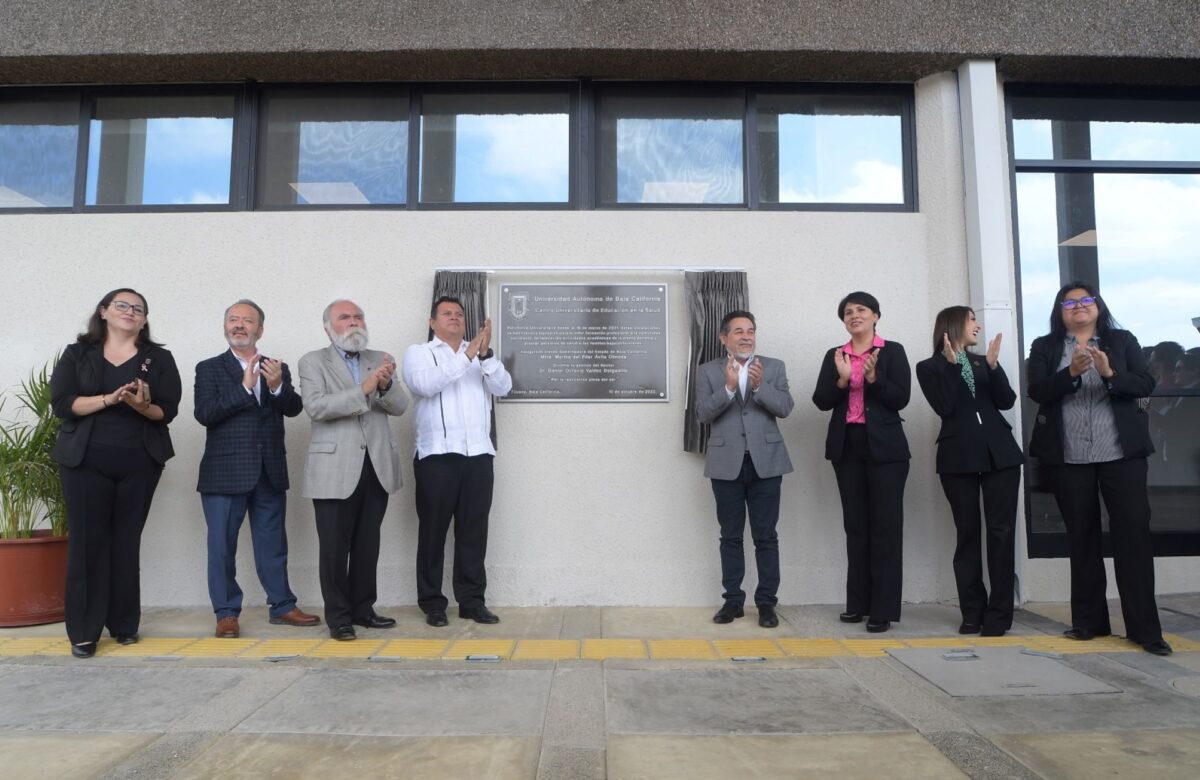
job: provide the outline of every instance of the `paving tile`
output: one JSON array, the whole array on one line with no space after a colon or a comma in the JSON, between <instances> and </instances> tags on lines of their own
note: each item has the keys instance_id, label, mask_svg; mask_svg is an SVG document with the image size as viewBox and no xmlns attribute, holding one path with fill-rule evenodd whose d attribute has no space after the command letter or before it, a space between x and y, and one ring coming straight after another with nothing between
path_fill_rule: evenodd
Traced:
<instances>
[{"instance_id":1,"label":"paving tile","mask_svg":"<svg viewBox=\"0 0 1200 780\"><path fill-rule=\"evenodd\" d=\"M640 639L586 639L583 643L581 658L589 660L622 659L642 659L647 658L647 650L646 643Z\"/></svg>"},{"instance_id":2,"label":"paving tile","mask_svg":"<svg viewBox=\"0 0 1200 780\"><path fill-rule=\"evenodd\" d=\"M199 640L175 650L173 654L185 657L225 658L236 657L258 644L261 640L249 638L221 639L213 637L208 637Z\"/></svg>"},{"instance_id":3,"label":"paving tile","mask_svg":"<svg viewBox=\"0 0 1200 780\"><path fill-rule=\"evenodd\" d=\"M142 637L136 644L128 645L121 645L115 642L102 641L98 646L96 655L102 657L109 656L118 658L125 657L143 657L173 655L178 654L180 650L195 643L197 639L191 638L166 638Z\"/></svg>"},{"instance_id":4,"label":"paving tile","mask_svg":"<svg viewBox=\"0 0 1200 780\"><path fill-rule=\"evenodd\" d=\"M1089 730L1141 730L1165 728L1185 728L1200 729L1200 708L1195 700L1183 695L1164 681L1154 678L1102 654L1068 655L1057 662L1118 689L1118 693L1085 695L996 696L945 698L946 706L979 733L1023 733Z\"/></svg>"},{"instance_id":5,"label":"paving tile","mask_svg":"<svg viewBox=\"0 0 1200 780\"><path fill-rule=\"evenodd\" d=\"M441 658L449 645L449 640L409 639L390 640L380 649L374 655L383 658L432 659Z\"/></svg>"},{"instance_id":6,"label":"paving tile","mask_svg":"<svg viewBox=\"0 0 1200 780\"><path fill-rule=\"evenodd\" d=\"M1171 645L1174 650L1184 652L1191 652L1200 651L1200 641L1175 634L1165 633L1164 637ZM0 653L3 653L3 647L0 647Z\"/></svg>"},{"instance_id":7,"label":"paving tile","mask_svg":"<svg viewBox=\"0 0 1200 780\"><path fill-rule=\"evenodd\" d=\"M829 639L780 638L777 642L787 655L797 657L832 657L852 654L840 640Z\"/></svg>"},{"instance_id":8,"label":"paving tile","mask_svg":"<svg viewBox=\"0 0 1200 780\"><path fill-rule=\"evenodd\" d=\"M888 649L905 647L902 641L895 639L846 639L841 642L851 655L859 657L884 657Z\"/></svg>"},{"instance_id":9,"label":"paving tile","mask_svg":"<svg viewBox=\"0 0 1200 780\"><path fill-rule=\"evenodd\" d=\"M436 736L489 735L512 736L541 734L552 670L508 670L491 668L486 670L433 671L398 669L318 669L310 672L240 724L234 731L252 733L340 734L366 736Z\"/></svg>"},{"instance_id":10,"label":"paving tile","mask_svg":"<svg viewBox=\"0 0 1200 780\"><path fill-rule=\"evenodd\" d=\"M746 639L744 640L717 640L713 642L719 657L723 658L740 657L784 658L784 652L773 641L764 639Z\"/></svg>"},{"instance_id":11,"label":"paving tile","mask_svg":"<svg viewBox=\"0 0 1200 780\"><path fill-rule=\"evenodd\" d=\"M764 736L675 736L615 735L610 737L608 753L608 779L613 780L632 780L636 778L687 778L691 780L725 780L729 778L765 778L834 777L852 780L856 778L907 778L922 779L961 778L966 777L933 746L916 734L883 734Z\"/></svg>"},{"instance_id":12,"label":"paving tile","mask_svg":"<svg viewBox=\"0 0 1200 780\"><path fill-rule=\"evenodd\" d=\"M742 668L737 669L641 670L605 670L608 733L693 734L767 734L908 729L908 725L880 705L841 669L785 669Z\"/></svg>"},{"instance_id":13,"label":"paving tile","mask_svg":"<svg viewBox=\"0 0 1200 780\"><path fill-rule=\"evenodd\" d=\"M691 639L681 640L652 640L648 642L651 659L692 660L714 660L716 656L713 646L707 640Z\"/></svg>"},{"instance_id":14,"label":"paving tile","mask_svg":"<svg viewBox=\"0 0 1200 780\"><path fill-rule=\"evenodd\" d=\"M1089 732L988 735L991 739L1011 753L1028 766L1046 777L1086 780L1103 777L1121 777L1192 780L1200 774L1200 741L1196 730L1163 729L1151 731Z\"/></svg>"},{"instance_id":15,"label":"paving tile","mask_svg":"<svg viewBox=\"0 0 1200 780\"><path fill-rule=\"evenodd\" d=\"M3 768L3 776L17 780L59 780L63 778L86 778L97 777L146 745L158 738L157 733L105 733L66 732L62 733L0 733L0 764Z\"/></svg>"},{"instance_id":16,"label":"paving tile","mask_svg":"<svg viewBox=\"0 0 1200 780\"><path fill-rule=\"evenodd\" d=\"M20 673L0 677L0 730L165 731L174 723L248 679L251 671L234 669L168 668L160 666L131 668L89 662L66 666L28 666Z\"/></svg>"},{"instance_id":17,"label":"paving tile","mask_svg":"<svg viewBox=\"0 0 1200 780\"><path fill-rule=\"evenodd\" d=\"M911 648L890 651L890 655L924 678L952 696L993 696L1116 693L1118 689L1070 668L1052 658L1028 655L1015 648L975 648L971 651L978 657L964 660L950 660L945 657L947 651L940 648Z\"/></svg>"},{"instance_id":18,"label":"paving tile","mask_svg":"<svg viewBox=\"0 0 1200 780\"><path fill-rule=\"evenodd\" d=\"M471 655L495 655L505 659L510 657L515 644L515 640L503 639L465 639L456 641L445 651L444 658L463 659Z\"/></svg>"},{"instance_id":19,"label":"paving tile","mask_svg":"<svg viewBox=\"0 0 1200 780\"><path fill-rule=\"evenodd\" d=\"M519 641L512 655L512 660L558 660L579 658L580 650L580 643L575 640L532 640L527 639Z\"/></svg>"},{"instance_id":20,"label":"paving tile","mask_svg":"<svg viewBox=\"0 0 1200 780\"><path fill-rule=\"evenodd\" d=\"M181 780L272 777L325 780L332 777L393 778L437 778L441 780L475 780L482 778L501 780L525 780L536 776L539 750L537 737L502 737L488 736L420 738L280 734L272 735L230 734L222 737L171 777Z\"/></svg>"},{"instance_id":21,"label":"paving tile","mask_svg":"<svg viewBox=\"0 0 1200 780\"><path fill-rule=\"evenodd\" d=\"M242 658L264 658L285 655L305 655L320 645L323 640L317 639L268 639L260 642L241 653Z\"/></svg>"},{"instance_id":22,"label":"paving tile","mask_svg":"<svg viewBox=\"0 0 1200 780\"><path fill-rule=\"evenodd\" d=\"M325 640L307 652L307 656L315 658L342 658L365 659L373 655L384 646L385 641L381 639L371 640L361 638L354 641Z\"/></svg>"}]
</instances>

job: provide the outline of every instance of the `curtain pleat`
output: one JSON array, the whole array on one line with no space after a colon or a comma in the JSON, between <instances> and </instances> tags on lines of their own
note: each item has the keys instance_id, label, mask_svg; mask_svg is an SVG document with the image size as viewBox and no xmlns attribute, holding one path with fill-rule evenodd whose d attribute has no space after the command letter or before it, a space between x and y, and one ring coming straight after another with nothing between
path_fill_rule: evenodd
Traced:
<instances>
[{"instance_id":1,"label":"curtain pleat","mask_svg":"<svg viewBox=\"0 0 1200 780\"><path fill-rule=\"evenodd\" d=\"M746 272L701 271L685 273L685 294L688 303L690 338L684 429L684 452L705 453L709 436L709 426L700 424L696 415L695 373L699 365L722 356L723 352L718 336L721 320L729 311L749 309Z\"/></svg>"}]
</instances>

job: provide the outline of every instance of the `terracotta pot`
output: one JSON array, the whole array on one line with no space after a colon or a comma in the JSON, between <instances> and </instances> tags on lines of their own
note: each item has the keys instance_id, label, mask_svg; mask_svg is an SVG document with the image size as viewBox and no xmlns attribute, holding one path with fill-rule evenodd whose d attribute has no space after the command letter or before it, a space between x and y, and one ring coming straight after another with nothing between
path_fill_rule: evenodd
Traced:
<instances>
[{"instance_id":1,"label":"terracotta pot","mask_svg":"<svg viewBox=\"0 0 1200 780\"><path fill-rule=\"evenodd\" d=\"M67 536L51 536L49 531L35 531L32 539L0 540L0 627L26 626L63 621L67 562Z\"/></svg>"}]
</instances>

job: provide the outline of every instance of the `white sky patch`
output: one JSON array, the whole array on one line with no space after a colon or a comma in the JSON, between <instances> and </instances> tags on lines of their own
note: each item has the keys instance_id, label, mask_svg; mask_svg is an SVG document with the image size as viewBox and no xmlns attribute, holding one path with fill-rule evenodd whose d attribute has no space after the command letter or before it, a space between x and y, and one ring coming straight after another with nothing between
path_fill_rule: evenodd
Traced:
<instances>
[{"instance_id":1,"label":"white sky patch","mask_svg":"<svg viewBox=\"0 0 1200 780\"><path fill-rule=\"evenodd\" d=\"M903 201L903 172L899 166L877 160L860 160L851 167L851 183L839 191L829 194L817 194L808 189L799 188L790 182L781 182L780 193L780 203L806 203L815 202L846 203L895 203Z\"/></svg>"},{"instance_id":2,"label":"white sky patch","mask_svg":"<svg viewBox=\"0 0 1200 780\"><path fill-rule=\"evenodd\" d=\"M213 193L196 190L188 197L175 200L175 205L226 205L228 201L227 197Z\"/></svg>"},{"instance_id":3,"label":"white sky patch","mask_svg":"<svg viewBox=\"0 0 1200 780\"><path fill-rule=\"evenodd\" d=\"M476 143L487 145L483 155L484 173L490 177L506 178L525 182L540 189L556 191L564 188L569 169L569 116L561 114L534 114L522 115L506 114L502 115L459 115L458 120L458 132L463 137L460 143Z\"/></svg>"}]
</instances>

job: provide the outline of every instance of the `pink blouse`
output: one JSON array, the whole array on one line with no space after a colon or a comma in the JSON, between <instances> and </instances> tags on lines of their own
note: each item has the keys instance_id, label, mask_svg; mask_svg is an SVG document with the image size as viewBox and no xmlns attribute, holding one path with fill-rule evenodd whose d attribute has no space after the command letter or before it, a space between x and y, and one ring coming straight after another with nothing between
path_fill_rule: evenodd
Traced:
<instances>
[{"instance_id":1,"label":"pink blouse","mask_svg":"<svg viewBox=\"0 0 1200 780\"><path fill-rule=\"evenodd\" d=\"M866 424L864 397L864 370L863 365L870 350L861 354L856 354L853 350L852 341L848 341L841 349L850 358L851 364L851 377L849 387L849 396L846 422L852 424ZM873 337L872 348L882 348L886 342L877 334Z\"/></svg>"}]
</instances>

